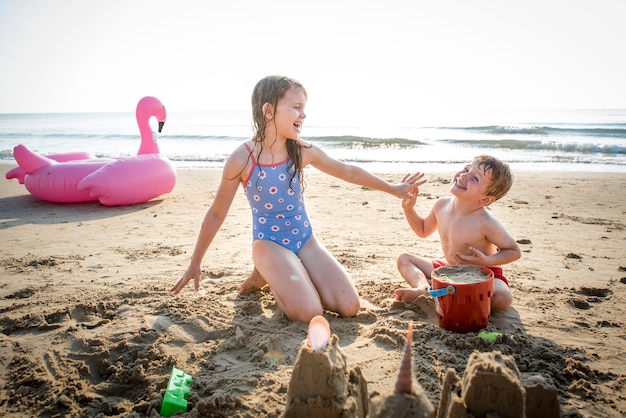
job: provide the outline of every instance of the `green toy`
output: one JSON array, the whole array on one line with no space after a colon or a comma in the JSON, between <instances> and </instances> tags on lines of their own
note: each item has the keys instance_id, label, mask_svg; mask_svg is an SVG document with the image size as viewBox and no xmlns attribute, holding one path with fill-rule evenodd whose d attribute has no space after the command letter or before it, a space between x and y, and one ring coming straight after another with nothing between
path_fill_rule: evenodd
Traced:
<instances>
[{"instance_id":1,"label":"green toy","mask_svg":"<svg viewBox=\"0 0 626 418\"><path fill-rule=\"evenodd\" d=\"M488 332L482 331L477 334L478 336L493 342L496 342L497 337L502 335L501 333L497 332Z\"/></svg>"},{"instance_id":2,"label":"green toy","mask_svg":"<svg viewBox=\"0 0 626 418\"><path fill-rule=\"evenodd\" d=\"M188 404L186 398L190 391L189 385L192 380L192 376L183 372L175 367L173 367L166 392L163 400L160 415L166 417L170 417L175 413L180 411L185 412Z\"/></svg>"}]
</instances>

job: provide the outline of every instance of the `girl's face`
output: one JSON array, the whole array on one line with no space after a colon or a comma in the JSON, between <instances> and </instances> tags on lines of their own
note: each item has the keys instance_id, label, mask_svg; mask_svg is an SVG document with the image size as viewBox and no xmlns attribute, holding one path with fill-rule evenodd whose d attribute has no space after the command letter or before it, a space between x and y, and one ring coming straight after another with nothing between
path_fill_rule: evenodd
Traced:
<instances>
[{"instance_id":1,"label":"girl's face","mask_svg":"<svg viewBox=\"0 0 626 418\"><path fill-rule=\"evenodd\" d=\"M484 167L479 167L477 163L474 162L464 167L464 169L456 173L453 178L453 184L451 188L451 193L457 197L464 197L480 200L486 198L486 191L491 182L491 175L482 168Z\"/></svg>"},{"instance_id":2,"label":"girl's face","mask_svg":"<svg viewBox=\"0 0 626 418\"><path fill-rule=\"evenodd\" d=\"M268 126L275 125L277 137L288 139L299 139L304 119L307 117L304 111L306 104L306 98L304 94L300 89L292 88L286 92L282 98L278 101L276 110L273 115L274 121L269 121Z\"/></svg>"}]
</instances>

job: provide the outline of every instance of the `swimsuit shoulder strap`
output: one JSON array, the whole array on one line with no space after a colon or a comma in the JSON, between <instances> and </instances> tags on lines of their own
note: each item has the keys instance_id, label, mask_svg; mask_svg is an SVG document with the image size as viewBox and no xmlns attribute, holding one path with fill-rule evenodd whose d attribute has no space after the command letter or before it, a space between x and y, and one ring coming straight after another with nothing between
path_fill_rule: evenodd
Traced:
<instances>
[{"instance_id":1,"label":"swimsuit shoulder strap","mask_svg":"<svg viewBox=\"0 0 626 418\"><path fill-rule=\"evenodd\" d=\"M247 143L244 143L244 145L250 156L254 165L258 165L258 164L253 154L251 149Z\"/></svg>"},{"instance_id":2,"label":"swimsuit shoulder strap","mask_svg":"<svg viewBox=\"0 0 626 418\"><path fill-rule=\"evenodd\" d=\"M251 149L247 143L244 143L244 146L248 152L253 164L249 174L246 180L243 182L244 188L247 183L252 176L255 170L259 166L253 154Z\"/></svg>"}]
</instances>

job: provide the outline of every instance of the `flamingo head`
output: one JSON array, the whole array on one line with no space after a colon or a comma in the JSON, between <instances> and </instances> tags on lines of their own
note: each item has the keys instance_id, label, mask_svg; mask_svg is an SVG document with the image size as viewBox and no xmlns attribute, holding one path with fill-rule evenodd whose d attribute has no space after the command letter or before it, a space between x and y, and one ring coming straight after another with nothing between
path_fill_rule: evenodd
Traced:
<instances>
[{"instance_id":1,"label":"flamingo head","mask_svg":"<svg viewBox=\"0 0 626 418\"><path fill-rule=\"evenodd\" d=\"M166 120L166 111L164 106L157 98L150 96L146 96L138 102L136 110L136 117L141 136L141 144L138 154L160 153L156 140L156 135L152 130L148 121L154 116L158 121L158 132L161 132Z\"/></svg>"},{"instance_id":2,"label":"flamingo head","mask_svg":"<svg viewBox=\"0 0 626 418\"><path fill-rule=\"evenodd\" d=\"M152 117L155 117L158 121L158 132L161 132L166 120L166 110L163 104L155 97L150 96L146 96L139 101L137 106L136 113L137 118L139 123L140 119L144 120L148 120Z\"/></svg>"}]
</instances>

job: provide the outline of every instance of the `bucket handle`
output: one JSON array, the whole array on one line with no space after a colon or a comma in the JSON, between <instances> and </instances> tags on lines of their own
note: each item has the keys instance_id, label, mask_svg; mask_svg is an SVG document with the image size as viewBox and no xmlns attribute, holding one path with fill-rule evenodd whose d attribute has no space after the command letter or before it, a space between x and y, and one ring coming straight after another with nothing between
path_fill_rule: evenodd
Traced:
<instances>
[{"instance_id":1,"label":"bucket handle","mask_svg":"<svg viewBox=\"0 0 626 418\"><path fill-rule=\"evenodd\" d=\"M449 285L444 288L439 289L435 290L434 291L432 287L429 288L429 292L432 297L436 298L451 294L454 294L456 290L454 286L450 285Z\"/></svg>"}]
</instances>

